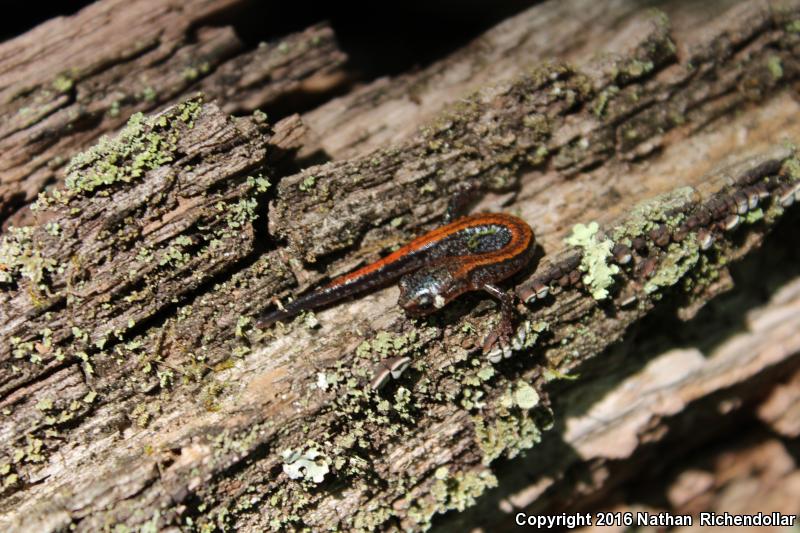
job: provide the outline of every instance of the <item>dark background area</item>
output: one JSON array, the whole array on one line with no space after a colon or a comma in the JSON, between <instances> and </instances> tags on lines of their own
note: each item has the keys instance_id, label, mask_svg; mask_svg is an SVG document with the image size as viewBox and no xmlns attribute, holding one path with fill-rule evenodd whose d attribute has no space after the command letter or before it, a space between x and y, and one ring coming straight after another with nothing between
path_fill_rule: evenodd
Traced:
<instances>
[{"instance_id":1,"label":"dark background area","mask_svg":"<svg viewBox=\"0 0 800 533\"><path fill-rule=\"evenodd\" d=\"M225 14L231 20L214 21L220 24L233 24L241 38L253 47L260 41L268 41L294 31L300 31L315 23L327 20L331 23L342 47L348 54L353 67L368 79L387 74L395 74L424 65L453 51L501 20L537 2L533 0L498 0L490 2L479 0L441 0L396 3L356 1L334 2L317 2L289 0L266 1L250 0L239 9ZM93 2L85 0L64 0L56 2L30 3L27 7L16 3L15 10L0 23L0 39L5 41L23 33L53 17L71 15Z\"/></svg>"}]
</instances>

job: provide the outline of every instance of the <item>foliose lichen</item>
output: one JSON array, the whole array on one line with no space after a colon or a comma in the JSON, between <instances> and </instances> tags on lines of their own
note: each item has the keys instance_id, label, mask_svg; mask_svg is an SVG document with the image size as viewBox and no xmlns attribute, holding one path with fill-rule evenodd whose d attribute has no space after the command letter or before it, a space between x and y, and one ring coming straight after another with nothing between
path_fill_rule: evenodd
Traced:
<instances>
[{"instance_id":1,"label":"foliose lichen","mask_svg":"<svg viewBox=\"0 0 800 533\"><path fill-rule=\"evenodd\" d=\"M585 273L582 279L585 285L590 288L590 292L595 299L600 300L607 298L609 294L608 289L614 282L613 276L619 272L619 266L610 263L614 242L608 238L600 240L597 236L600 226L594 221L586 225L577 223L573 228L572 235L565 240L567 244L582 248L582 257L579 269Z\"/></svg>"}]
</instances>

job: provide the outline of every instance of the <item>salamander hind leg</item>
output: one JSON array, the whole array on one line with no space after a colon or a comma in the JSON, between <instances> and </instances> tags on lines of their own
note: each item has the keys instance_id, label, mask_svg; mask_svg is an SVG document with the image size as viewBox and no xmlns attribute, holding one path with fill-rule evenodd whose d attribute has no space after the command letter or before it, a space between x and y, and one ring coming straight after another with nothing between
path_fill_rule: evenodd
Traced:
<instances>
[{"instance_id":1,"label":"salamander hind leg","mask_svg":"<svg viewBox=\"0 0 800 533\"><path fill-rule=\"evenodd\" d=\"M495 297L501 302L501 317L500 321L485 338L483 345L483 352L491 363L497 363L503 359L511 356L512 352L511 337L514 331L513 327L515 315L513 305L513 297L496 286L491 284L484 284L483 290Z\"/></svg>"}]
</instances>

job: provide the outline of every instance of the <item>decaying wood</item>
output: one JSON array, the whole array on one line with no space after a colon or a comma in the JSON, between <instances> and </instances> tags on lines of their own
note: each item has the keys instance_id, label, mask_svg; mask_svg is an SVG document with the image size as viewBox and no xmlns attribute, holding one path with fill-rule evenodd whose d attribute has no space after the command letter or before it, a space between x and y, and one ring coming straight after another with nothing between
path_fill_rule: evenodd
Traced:
<instances>
[{"instance_id":1,"label":"decaying wood","mask_svg":"<svg viewBox=\"0 0 800 533\"><path fill-rule=\"evenodd\" d=\"M270 126L262 116L230 118L272 94L246 58L214 63L220 79L234 79L239 89L216 93L218 104L194 99L134 120L65 167L64 186L45 193L31 210L29 226L9 229L0 245L0 428L3 526L44 531L118 526L256 530L312 529L425 529L440 512L474 510L443 517L441 528L511 521L518 508L539 513L601 504L665 445L679 439L687 448L705 436L684 428L695 417L712 432L724 414L756 412L777 434L796 438L796 420L778 406L791 402L792 390L775 386L782 376L797 372L799 298L795 254L770 259L794 243L800 164L791 143L800 139L799 103L791 97L797 83L800 3L666 3L665 12L639 11L629 2L610 3L605 16L614 21L614 43L603 29L554 45L549 54L585 58L572 67L556 59L516 72L504 58L526 57L537 34L525 26L543 16L545 30L569 36L564 4L576 10L582 3L545 3L487 33L482 40L418 75L432 91L419 112L368 135L361 146L344 132L343 159L280 176L280 158L292 157L305 139L311 151L336 134L310 117L335 116L331 104L309 114L311 136L296 116ZM452 193L469 182L490 191L475 209L510 209L532 223L542 259L515 280L525 346L495 366L479 351L498 309L479 296L467 297L426 320L410 321L396 306L394 287L263 332L253 328L253 316L272 302L378 256L437 223ZM738 336L730 326L714 325L718 338L708 342L706 321L732 285L770 295L766 302L746 301L731 312L748 330ZM336 50L297 54L298 80L338 78ZM377 394L367 387L372 365L388 355L409 355L412 368ZM447 76L505 34L515 44L490 47L499 66L479 69L450 85ZM357 126L373 123L356 102L376 89L354 94L344 115ZM80 143L56 133L47 149L62 155ZM443 93L481 87L442 111ZM658 327L686 320L687 338L676 338ZM12 180L31 199L45 181ZM673 511L692 507L676 488ZM404 105L396 95L379 102L381 110ZM303 82L275 80L281 95ZM608 53L587 58L586 51L608 44ZM408 91L408 79L381 82ZM776 276L749 279L766 266ZM213 93L213 76L200 84Z\"/></svg>"},{"instance_id":2,"label":"decaying wood","mask_svg":"<svg viewBox=\"0 0 800 533\"><path fill-rule=\"evenodd\" d=\"M201 90L209 101L217 99L225 112L243 114L270 108L282 99L303 93L324 93L349 82L343 67L346 57L338 47L330 27L322 24L248 51L231 26L213 24L245 3L238 0L202 0L175 3L151 0L97 2L72 17L54 19L24 35L0 45L0 112L5 119L0 129L0 222L33 199L49 182L63 180L63 167L78 151L85 150L103 134L118 130L134 112L155 110L180 101L193 92ZM11 220L18 226L28 217L26 209Z\"/></svg>"}]
</instances>

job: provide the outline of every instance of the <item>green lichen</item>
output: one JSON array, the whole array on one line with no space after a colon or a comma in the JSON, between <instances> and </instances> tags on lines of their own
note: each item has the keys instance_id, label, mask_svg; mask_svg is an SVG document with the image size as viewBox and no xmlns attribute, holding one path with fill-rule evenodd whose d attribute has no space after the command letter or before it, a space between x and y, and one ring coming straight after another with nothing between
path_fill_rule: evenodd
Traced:
<instances>
[{"instance_id":1,"label":"green lichen","mask_svg":"<svg viewBox=\"0 0 800 533\"><path fill-rule=\"evenodd\" d=\"M252 324L252 318L245 316L239 316L236 323L235 332L235 337L240 338L245 337L246 332L251 328Z\"/></svg>"},{"instance_id":2,"label":"green lichen","mask_svg":"<svg viewBox=\"0 0 800 533\"><path fill-rule=\"evenodd\" d=\"M392 355L396 356L405 354L412 348L417 339L417 330L412 330L405 334L401 335L395 335L390 332L384 331L379 331L371 340L362 342L356 349L356 354L358 357L367 358L373 353L377 354L382 358Z\"/></svg>"},{"instance_id":3,"label":"green lichen","mask_svg":"<svg viewBox=\"0 0 800 533\"><path fill-rule=\"evenodd\" d=\"M567 374L562 372L555 368L548 368L543 371L543 376L548 383L552 381L561 380L574 381L580 378L580 374Z\"/></svg>"},{"instance_id":4,"label":"green lichen","mask_svg":"<svg viewBox=\"0 0 800 533\"><path fill-rule=\"evenodd\" d=\"M250 186L251 190L254 190L259 193L262 193L267 191L271 185L271 184L267 178L260 174L254 176L248 176L246 182Z\"/></svg>"},{"instance_id":5,"label":"green lichen","mask_svg":"<svg viewBox=\"0 0 800 533\"><path fill-rule=\"evenodd\" d=\"M266 124L268 121L268 115L263 111L259 109L255 109L252 114L253 121L258 124Z\"/></svg>"},{"instance_id":6,"label":"green lichen","mask_svg":"<svg viewBox=\"0 0 800 533\"><path fill-rule=\"evenodd\" d=\"M128 183L141 177L144 173L174 160L177 138L177 124L181 121L191 125L199 112L201 103L195 100L187 102L154 117L146 117L141 113L133 114L125 127L115 138L103 137L95 146L73 158L67 166L65 183L67 190L73 193L89 193L118 182Z\"/></svg>"},{"instance_id":7,"label":"green lichen","mask_svg":"<svg viewBox=\"0 0 800 533\"><path fill-rule=\"evenodd\" d=\"M601 118L605 112L608 104L619 92L621 90L615 85L611 85L599 93L594 104L593 111L596 117Z\"/></svg>"},{"instance_id":8,"label":"green lichen","mask_svg":"<svg viewBox=\"0 0 800 533\"><path fill-rule=\"evenodd\" d=\"M308 191L315 187L316 181L316 177L312 175L306 176L298 187L300 191L304 192Z\"/></svg>"},{"instance_id":9,"label":"green lichen","mask_svg":"<svg viewBox=\"0 0 800 533\"><path fill-rule=\"evenodd\" d=\"M780 57L772 55L767 60L767 67L770 73L774 80L779 80L783 77L784 73Z\"/></svg>"},{"instance_id":10,"label":"green lichen","mask_svg":"<svg viewBox=\"0 0 800 533\"><path fill-rule=\"evenodd\" d=\"M383 505L373 499L364 505L364 508L357 510L353 517L352 524L356 531L371 532L383 529L382 525L386 524L395 514L390 506Z\"/></svg>"},{"instance_id":11,"label":"green lichen","mask_svg":"<svg viewBox=\"0 0 800 533\"><path fill-rule=\"evenodd\" d=\"M142 91L141 95L141 99L146 102L151 102L155 101L157 97L157 93L153 87L147 85Z\"/></svg>"},{"instance_id":12,"label":"green lichen","mask_svg":"<svg viewBox=\"0 0 800 533\"><path fill-rule=\"evenodd\" d=\"M674 285L690 271L697 264L700 257L700 251L695 234L691 234L679 243L671 243L667 249L665 255L660 262L657 270L644 286L645 293L651 294L661 288Z\"/></svg>"},{"instance_id":13,"label":"green lichen","mask_svg":"<svg viewBox=\"0 0 800 533\"><path fill-rule=\"evenodd\" d=\"M48 411L53 409L53 400L50 398L44 398L39 400L35 406L39 410L44 411Z\"/></svg>"},{"instance_id":14,"label":"green lichen","mask_svg":"<svg viewBox=\"0 0 800 533\"><path fill-rule=\"evenodd\" d=\"M791 157L784 161L781 170L781 174L787 175L792 181L796 181L800 180L800 160L796 157Z\"/></svg>"},{"instance_id":15,"label":"green lichen","mask_svg":"<svg viewBox=\"0 0 800 533\"><path fill-rule=\"evenodd\" d=\"M182 71L182 75L183 79L190 82L194 81L199 78L200 74L199 69L193 66L188 66Z\"/></svg>"},{"instance_id":16,"label":"green lichen","mask_svg":"<svg viewBox=\"0 0 800 533\"><path fill-rule=\"evenodd\" d=\"M115 118L119 116L121 112L121 104L120 100L114 100L111 104L107 111L107 115L110 117Z\"/></svg>"},{"instance_id":17,"label":"green lichen","mask_svg":"<svg viewBox=\"0 0 800 533\"><path fill-rule=\"evenodd\" d=\"M515 404L521 409L528 410L538 405L540 398L536 390L525 381L520 380L517 384L517 386L513 394Z\"/></svg>"},{"instance_id":18,"label":"green lichen","mask_svg":"<svg viewBox=\"0 0 800 533\"><path fill-rule=\"evenodd\" d=\"M233 229L238 229L255 220L258 216L257 211L258 203L256 199L248 197L249 198L242 198L237 202L233 204L224 204L227 212L226 217L226 222L229 227Z\"/></svg>"},{"instance_id":19,"label":"green lichen","mask_svg":"<svg viewBox=\"0 0 800 533\"><path fill-rule=\"evenodd\" d=\"M450 477L446 469L441 472L437 471L436 480L431 489L431 493L435 498L438 505L438 512L444 512L448 510L462 511L475 503L475 498L479 496L488 488L497 487L497 479L490 470L481 470L477 472L457 472Z\"/></svg>"},{"instance_id":20,"label":"green lichen","mask_svg":"<svg viewBox=\"0 0 800 533\"><path fill-rule=\"evenodd\" d=\"M462 511L475 504L476 498L483 494L487 489L496 487L498 483L494 474L488 470L481 470L477 472L458 472L452 475L437 470L437 475L430 492L433 499L426 498L414 503L407 513L408 517L415 522L418 530L425 530L431 528L431 521L434 515L452 510ZM439 478L442 474L445 478Z\"/></svg>"},{"instance_id":21,"label":"green lichen","mask_svg":"<svg viewBox=\"0 0 800 533\"><path fill-rule=\"evenodd\" d=\"M34 241L34 227L18 227L10 226L0 242L0 285L13 283L19 277L29 279L35 288L42 292L46 291L45 279L48 273L54 272L57 267L57 263L54 259L44 256Z\"/></svg>"},{"instance_id":22,"label":"green lichen","mask_svg":"<svg viewBox=\"0 0 800 533\"><path fill-rule=\"evenodd\" d=\"M484 465L488 465L502 455L511 458L515 457L521 452L531 448L541 441L541 430L530 416L525 412L519 413L501 405L502 414L489 423L480 415L473 417L476 440L483 455L482 460ZM512 408L515 402L513 394L506 394L504 403ZM524 397L522 402L527 403L529 399Z\"/></svg>"},{"instance_id":23,"label":"green lichen","mask_svg":"<svg viewBox=\"0 0 800 533\"><path fill-rule=\"evenodd\" d=\"M624 81L628 81L640 78L652 72L654 68L654 64L652 61L646 60L631 59L626 62L618 66L618 73L617 78Z\"/></svg>"},{"instance_id":24,"label":"green lichen","mask_svg":"<svg viewBox=\"0 0 800 533\"><path fill-rule=\"evenodd\" d=\"M579 269L585 273L582 280L588 286L593 297L599 300L607 298L609 294L608 289L614 282L613 276L619 272L619 266L608 263L612 255L611 251L615 243L609 239L598 240L597 235L600 226L595 222L591 222L589 225L577 224L573 227L572 235L565 240L567 244L582 248L582 257Z\"/></svg>"},{"instance_id":25,"label":"green lichen","mask_svg":"<svg viewBox=\"0 0 800 533\"><path fill-rule=\"evenodd\" d=\"M677 228L683 220L682 209L693 201L696 193L692 187L686 186L655 197L637 205L623 223L616 227L611 233L611 238L616 242L624 241L629 238L644 235L661 224L665 224L671 229Z\"/></svg>"},{"instance_id":26,"label":"green lichen","mask_svg":"<svg viewBox=\"0 0 800 533\"><path fill-rule=\"evenodd\" d=\"M764 219L764 212L760 207L755 209L747 212L743 217L743 221L747 224L753 224L763 219Z\"/></svg>"},{"instance_id":27,"label":"green lichen","mask_svg":"<svg viewBox=\"0 0 800 533\"><path fill-rule=\"evenodd\" d=\"M313 482L317 484L322 482L325 476L329 471L329 461L317 450L312 448L304 452L297 450L288 449L283 451L281 455L284 461L283 466L283 470L290 479L305 479Z\"/></svg>"},{"instance_id":28,"label":"green lichen","mask_svg":"<svg viewBox=\"0 0 800 533\"><path fill-rule=\"evenodd\" d=\"M63 74L59 74L53 82L52 85L55 90L61 93L65 93L69 91L73 88L74 84L74 80Z\"/></svg>"}]
</instances>

